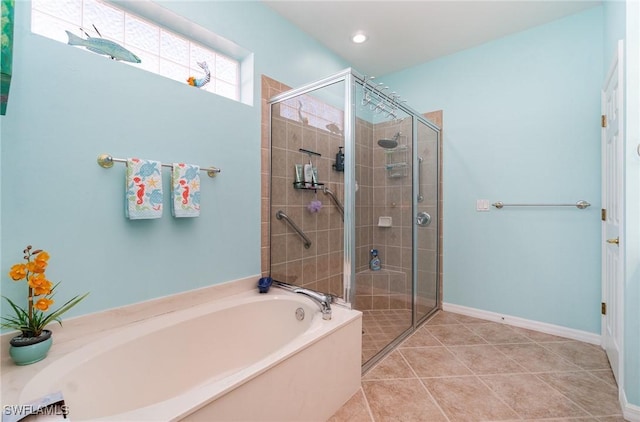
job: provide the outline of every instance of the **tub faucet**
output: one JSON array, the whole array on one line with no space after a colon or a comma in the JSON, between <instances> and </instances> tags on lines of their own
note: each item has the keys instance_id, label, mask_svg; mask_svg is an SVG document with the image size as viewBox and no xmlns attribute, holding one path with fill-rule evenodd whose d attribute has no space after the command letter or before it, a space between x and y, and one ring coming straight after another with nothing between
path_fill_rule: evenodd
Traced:
<instances>
[{"instance_id":1,"label":"tub faucet","mask_svg":"<svg viewBox=\"0 0 640 422\"><path fill-rule=\"evenodd\" d=\"M332 303L335 297L332 295L319 292L309 289L278 281L277 280L273 280L272 286L278 287L289 291L307 296L316 302L320 307L323 320L330 320L332 316L332 312L330 304Z\"/></svg>"}]
</instances>

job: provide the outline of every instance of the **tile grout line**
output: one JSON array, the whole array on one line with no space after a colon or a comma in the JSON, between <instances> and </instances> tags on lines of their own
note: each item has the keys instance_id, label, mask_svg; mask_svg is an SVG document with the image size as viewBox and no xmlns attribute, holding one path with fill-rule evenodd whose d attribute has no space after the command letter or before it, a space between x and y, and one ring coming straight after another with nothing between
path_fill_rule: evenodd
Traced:
<instances>
[{"instance_id":1,"label":"tile grout line","mask_svg":"<svg viewBox=\"0 0 640 422\"><path fill-rule=\"evenodd\" d=\"M577 364L553 350L545 346L545 344L554 343L568 343L572 342L577 343L583 343L575 340L570 340L568 341L546 342L541 342L535 341L535 343L547 351L559 357L577 368L576 370L566 371L557 371L539 372L534 374L535 377L559 393L568 400L586 413L591 417L597 418L602 416L595 415L578 403L573 400L564 393L537 375L545 374L570 373L586 373L588 377L590 375L586 369ZM602 380L598 380L603 382Z\"/></svg>"},{"instance_id":2,"label":"tile grout line","mask_svg":"<svg viewBox=\"0 0 640 422\"><path fill-rule=\"evenodd\" d=\"M468 369L475 378L479 381L488 389L490 393L502 403L509 409L513 411L514 414L518 416L519 420L523 420L524 418L521 414L514 409L507 403L503 400L504 399L500 396L484 382L478 374L468 366L451 351L448 346L445 345L446 350L453 355L455 359L459 361L462 365ZM493 345L489 344L491 346L496 349ZM481 346L486 346L485 344Z\"/></svg>"},{"instance_id":3,"label":"tile grout line","mask_svg":"<svg viewBox=\"0 0 640 422\"><path fill-rule=\"evenodd\" d=\"M544 346L542 342L536 341L534 340L535 344L541 347L545 350L559 357L563 360L578 368L578 370L568 371L552 371L532 373L533 376L548 386L553 390L557 392L567 399L571 403L573 404L586 413L589 417L596 417L590 412L578 403L573 400L557 388L552 385L544 380L538 375L545 374L554 374L566 372L585 372L584 369L565 358L559 354L548 348Z\"/></svg>"},{"instance_id":4,"label":"tile grout line","mask_svg":"<svg viewBox=\"0 0 640 422\"><path fill-rule=\"evenodd\" d=\"M362 380L361 383L360 390L361 392L365 402L365 406L368 413L371 421L374 422L375 422L375 419L372 412L371 408L369 404L369 401L364 390L362 386Z\"/></svg>"},{"instance_id":5,"label":"tile grout line","mask_svg":"<svg viewBox=\"0 0 640 422\"><path fill-rule=\"evenodd\" d=\"M399 351L400 356L420 383L425 391L426 391L428 395L435 404L438 409L440 410L441 414L445 417L446 421L451 422L448 416L444 411L440 405L440 404L431 393L422 380L415 371L414 369L402 353Z\"/></svg>"},{"instance_id":6,"label":"tile grout line","mask_svg":"<svg viewBox=\"0 0 640 422\"><path fill-rule=\"evenodd\" d=\"M540 373L532 374L535 378L539 380L548 386L553 390L557 392L567 399L570 402L586 413L590 417L602 417L600 416L593 415L593 414L578 403L573 400L564 393L543 379L537 376L543 374L554 374L558 372L565 372L563 371L554 371L552 372L544 372ZM579 371L571 371L574 372L581 372Z\"/></svg>"}]
</instances>

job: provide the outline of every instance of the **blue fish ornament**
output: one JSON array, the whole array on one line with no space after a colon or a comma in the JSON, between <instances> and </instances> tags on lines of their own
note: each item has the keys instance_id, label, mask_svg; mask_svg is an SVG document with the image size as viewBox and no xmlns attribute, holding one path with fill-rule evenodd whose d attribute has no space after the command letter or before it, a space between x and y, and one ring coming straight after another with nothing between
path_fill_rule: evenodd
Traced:
<instances>
[{"instance_id":1,"label":"blue fish ornament","mask_svg":"<svg viewBox=\"0 0 640 422\"><path fill-rule=\"evenodd\" d=\"M69 32L70 31L65 31L69 37L68 44L71 45L76 45L84 47L88 50L102 55L106 55L116 60L125 61L135 63L141 63L141 60L134 54L120 45L112 41L102 38L89 37L84 39Z\"/></svg>"}]
</instances>

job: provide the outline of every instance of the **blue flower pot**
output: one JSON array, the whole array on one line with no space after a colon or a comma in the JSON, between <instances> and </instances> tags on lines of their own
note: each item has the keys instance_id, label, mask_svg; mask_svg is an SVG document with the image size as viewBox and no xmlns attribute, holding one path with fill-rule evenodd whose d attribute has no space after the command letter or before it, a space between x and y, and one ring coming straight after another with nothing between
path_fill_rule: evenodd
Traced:
<instances>
[{"instance_id":1,"label":"blue flower pot","mask_svg":"<svg viewBox=\"0 0 640 422\"><path fill-rule=\"evenodd\" d=\"M9 352L12 359L16 365L27 365L35 363L44 359L52 345L52 340L51 331L45 329L39 338L34 339L35 343L26 345L15 346L21 342L19 341L14 341L22 338L19 336L12 339Z\"/></svg>"}]
</instances>

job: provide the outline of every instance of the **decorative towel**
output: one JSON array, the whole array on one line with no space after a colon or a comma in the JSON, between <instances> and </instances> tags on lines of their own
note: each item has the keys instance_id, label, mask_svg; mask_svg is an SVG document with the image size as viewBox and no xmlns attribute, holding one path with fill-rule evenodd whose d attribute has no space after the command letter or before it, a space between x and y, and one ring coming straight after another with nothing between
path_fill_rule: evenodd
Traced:
<instances>
[{"instance_id":1,"label":"decorative towel","mask_svg":"<svg viewBox=\"0 0 640 422\"><path fill-rule=\"evenodd\" d=\"M172 174L172 215L177 218L182 217L198 217L200 213L200 166L181 163L174 163Z\"/></svg>"},{"instance_id":2,"label":"decorative towel","mask_svg":"<svg viewBox=\"0 0 640 422\"><path fill-rule=\"evenodd\" d=\"M136 158L128 158L126 165L126 198L125 213L126 217L133 220L138 219L153 219L162 217L162 209L163 197L162 186L161 163L157 161L147 160L143 160Z\"/></svg>"}]
</instances>

